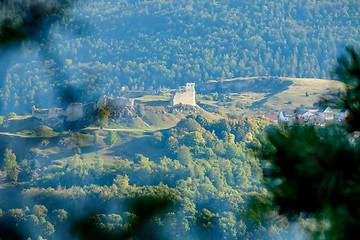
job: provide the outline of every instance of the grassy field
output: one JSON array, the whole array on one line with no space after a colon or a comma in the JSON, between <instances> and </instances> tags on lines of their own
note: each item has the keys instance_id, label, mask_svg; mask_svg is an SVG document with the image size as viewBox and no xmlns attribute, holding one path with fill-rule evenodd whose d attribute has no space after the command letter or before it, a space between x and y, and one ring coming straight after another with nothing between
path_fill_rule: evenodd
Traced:
<instances>
[{"instance_id":1,"label":"grassy field","mask_svg":"<svg viewBox=\"0 0 360 240\"><path fill-rule=\"evenodd\" d=\"M252 89L248 86L242 91L237 90L230 92L219 93L219 100L210 99L214 96L214 93L209 93L210 97L203 95L199 95L199 105L209 110L226 114L238 114L236 115L249 114L277 113L282 109L294 109L302 105L306 108L312 108L320 101L321 97L338 93L339 89L344 89L343 83L334 80L314 79L286 78L278 78L279 81L291 81L291 84L285 89L280 91L276 88L276 84L266 91L262 92L255 88L260 84L254 84L254 88ZM222 82L230 82L233 80L225 80ZM239 79L235 79L232 81L239 81ZM242 82L245 79L241 79Z\"/></svg>"},{"instance_id":2,"label":"grassy field","mask_svg":"<svg viewBox=\"0 0 360 240\"><path fill-rule=\"evenodd\" d=\"M313 104L318 102L322 96L325 96L332 93L336 94L338 91L338 89L344 89L343 83L334 80L312 79L306 79L286 78L294 83L288 88L288 90L280 93L274 96L270 97L264 105L270 107L274 109L279 110L283 108L294 108L298 107L302 104L306 107L313 108Z\"/></svg>"}]
</instances>

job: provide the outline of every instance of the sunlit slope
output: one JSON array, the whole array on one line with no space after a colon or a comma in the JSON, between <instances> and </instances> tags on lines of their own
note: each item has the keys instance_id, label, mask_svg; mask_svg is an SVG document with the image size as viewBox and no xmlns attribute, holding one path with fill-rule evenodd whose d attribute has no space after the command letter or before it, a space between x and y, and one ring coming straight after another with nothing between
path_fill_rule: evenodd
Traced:
<instances>
[{"instance_id":1,"label":"sunlit slope","mask_svg":"<svg viewBox=\"0 0 360 240\"><path fill-rule=\"evenodd\" d=\"M85 161L91 162L98 158L113 161L112 157L108 157L113 153L117 156L133 157L138 149L137 146L141 146L148 156L157 156L163 154L155 151L148 143L152 141L151 136L153 132L160 130L174 127L178 122L189 114L200 115L210 120L219 119L220 116L206 111L197 106L172 106L168 105L164 106L158 105L158 101L149 100L150 97L146 97L146 104L142 102L134 108L129 110L128 114L119 114L123 109L117 109L110 118L107 125L101 129L96 123L96 121L80 124L84 128L73 128L70 130L61 125L55 127L47 126L40 120L35 118L30 115L22 116L17 116L4 122L0 127L0 152L4 152L6 148L11 148L21 160L33 155L42 163L57 161L61 162L75 154L81 153ZM118 141L110 149L106 146L103 140L106 136L108 131L115 131L118 136Z\"/></svg>"},{"instance_id":2,"label":"sunlit slope","mask_svg":"<svg viewBox=\"0 0 360 240\"><path fill-rule=\"evenodd\" d=\"M319 101L321 97L325 97L331 94L337 94L340 90L344 88L344 83L334 80L317 79L301 78L280 78L292 81L292 83L287 90L286 90L268 98L267 99L265 106L270 107L275 109L288 108L295 108L303 105L306 107L311 107Z\"/></svg>"},{"instance_id":3,"label":"sunlit slope","mask_svg":"<svg viewBox=\"0 0 360 240\"><path fill-rule=\"evenodd\" d=\"M201 94L199 104L207 109L213 109L227 113L253 113L276 112L284 108L294 109L302 105L306 108L311 108L317 105L322 97L327 97L338 94L339 90L344 88L343 83L335 80L316 79L304 78L270 77L256 77L252 78L240 78L228 79L221 81L210 81L202 85L200 89ZM222 95L217 99L213 99L216 94ZM211 97L203 97L207 95Z\"/></svg>"},{"instance_id":4,"label":"sunlit slope","mask_svg":"<svg viewBox=\"0 0 360 240\"><path fill-rule=\"evenodd\" d=\"M137 130L141 129L146 130L155 130L169 128L174 127L180 120L184 118L189 114L201 115L211 120L220 118L215 114L206 111L200 107L196 106L179 105L175 106L165 105L167 106L156 105L152 105L152 103L158 104L158 101L148 101L145 105L143 102L130 111L131 116L116 117L112 117L109 121L108 128L115 129L132 129ZM115 111L115 115L117 116Z\"/></svg>"}]
</instances>

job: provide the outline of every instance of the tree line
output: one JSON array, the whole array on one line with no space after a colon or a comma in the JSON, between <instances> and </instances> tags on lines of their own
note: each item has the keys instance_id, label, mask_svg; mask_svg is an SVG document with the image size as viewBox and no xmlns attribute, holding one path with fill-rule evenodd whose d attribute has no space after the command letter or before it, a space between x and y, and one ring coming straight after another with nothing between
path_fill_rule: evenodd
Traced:
<instances>
[{"instance_id":1,"label":"tree line","mask_svg":"<svg viewBox=\"0 0 360 240\"><path fill-rule=\"evenodd\" d=\"M54 96L53 88L60 84L75 90L78 101L90 101L103 94L116 96L122 86L153 87L165 86L175 88L189 82L201 83L210 80L236 77L269 76L303 77L308 78L329 78L329 71L334 64L334 60L347 44L356 46L359 34L355 27L359 25L358 11L360 7L358 1L311 1L307 0L266 2L257 0L252 2L223 0L219 1L153 1L92 1L73 1L73 14L60 15L58 21L51 24L49 31L50 45L45 41L37 47L25 43L20 54L21 58L11 61L5 79L1 94L6 111L13 109L29 110L33 104L43 107L56 106L63 100L65 96ZM3 8L4 16L11 16L11 10ZM55 101L44 100L49 98Z\"/></svg>"}]
</instances>

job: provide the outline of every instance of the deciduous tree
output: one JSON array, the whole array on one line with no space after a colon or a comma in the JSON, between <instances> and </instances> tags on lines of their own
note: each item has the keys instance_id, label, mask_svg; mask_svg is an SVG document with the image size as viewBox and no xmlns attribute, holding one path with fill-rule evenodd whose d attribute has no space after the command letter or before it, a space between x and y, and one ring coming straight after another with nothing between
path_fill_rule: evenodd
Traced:
<instances>
[{"instance_id":1,"label":"deciduous tree","mask_svg":"<svg viewBox=\"0 0 360 240\"><path fill-rule=\"evenodd\" d=\"M105 140L103 140L106 145L110 146L116 143L117 139L117 136L115 132L113 131L108 131L107 136L103 139Z\"/></svg>"},{"instance_id":2,"label":"deciduous tree","mask_svg":"<svg viewBox=\"0 0 360 240\"><path fill-rule=\"evenodd\" d=\"M7 148L5 151L3 164L2 169L6 174L7 177L16 182L17 181L19 172L20 172L19 167L16 160L16 156L12 151L12 150Z\"/></svg>"}]
</instances>

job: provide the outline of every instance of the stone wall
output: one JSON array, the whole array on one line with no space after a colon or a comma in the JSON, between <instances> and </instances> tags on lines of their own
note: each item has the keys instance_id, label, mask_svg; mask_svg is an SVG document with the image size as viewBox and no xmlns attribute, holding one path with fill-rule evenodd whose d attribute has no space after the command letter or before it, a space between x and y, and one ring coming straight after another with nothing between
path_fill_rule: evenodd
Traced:
<instances>
[{"instance_id":1,"label":"stone wall","mask_svg":"<svg viewBox=\"0 0 360 240\"><path fill-rule=\"evenodd\" d=\"M175 94L172 100L172 105L174 106L179 104L196 106L195 95L195 83L187 83L185 88L185 92L181 93L175 93Z\"/></svg>"},{"instance_id":2,"label":"stone wall","mask_svg":"<svg viewBox=\"0 0 360 240\"><path fill-rule=\"evenodd\" d=\"M123 106L134 107L134 99L131 99L123 97L119 97L114 99L112 98L108 98L107 100L107 104L108 106L117 107Z\"/></svg>"},{"instance_id":3,"label":"stone wall","mask_svg":"<svg viewBox=\"0 0 360 240\"><path fill-rule=\"evenodd\" d=\"M36 109L34 105L32 111L32 116L42 120L42 121L46 121L50 119L55 119L61 117L67 119L65 120L70 122L79 120L87 116L92 116L96 109L100 107L104 108L108 106L118 107L125 106L130 107L134 107L134 99L130 99L122 97L115 98L111 98L104 96L95 101L86 104L78 103L73 103L69 104L65 111L63 108L40 109Z\"/></svg>"},{"instance_id":4,"label":"stone wall","mask_svg":"<svg viewBox=\"0 0 360 240\"><path fill-rule=\"evenodd\" d=\"M67 121L75 121L80 119L84 116L83 105L80 103L70 103L66 110Z\"/></svg>"},{"instance_id":5,"label":"stone wall","mask_svg":"<svg viewBox=\"0 0 360 240\"><path fill-rule=\"evenodd\" d=\"M34 105L32 108L32 116L40 119L44 121L49 119L56 118L64 117L66 115L63 109L61 108L42 109L36 109L36 108Z\"/></svg>"},{"instance_id":6,"label":"stone wall","mask_svg":"<svg viewBox=\"0 0 360 240\"><path fill-rule=\"evenodd\" d=\"M107 104L107 97L105 96L103 96L99 98L96 102L96 108L102 107L100 108L105 108Z\"/></svg>"},{"instance_id":7,"label":"stone wall","mask_svg":"<svg viewBox=\"0 0 360 240\"><path fill-rule=\"evenodd\" d=\"M91 103L84 104L82 105L83 111L84 116L92 116L95 112L97 110L97 106L96 102L89 102Z\"/></svg>"}]
</instances>

